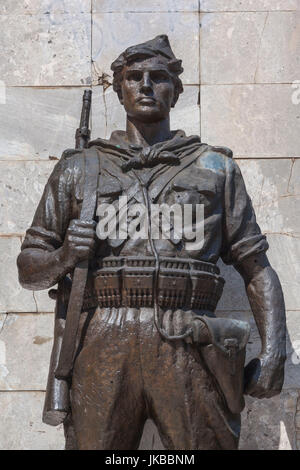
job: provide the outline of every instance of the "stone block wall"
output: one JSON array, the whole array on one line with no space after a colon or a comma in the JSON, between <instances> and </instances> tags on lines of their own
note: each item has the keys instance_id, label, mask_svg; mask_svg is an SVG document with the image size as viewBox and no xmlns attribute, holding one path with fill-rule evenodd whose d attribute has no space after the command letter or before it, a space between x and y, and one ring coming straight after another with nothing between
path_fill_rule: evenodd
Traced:
<instances>
[{"instance_id":1,"label":"stone block wall","mask_svg":"<svg viewBox=\"0 0 300 470\"><path fill-rule=\"evenodd\" d=\"M171 116L172 127L201 135L203 142L230 147L241 168L263 232L267 234L270 246L269 257L281 280L286 301L288 330L286 378L282 395L269 400L254 400L247 398L240 449L300 449L300 296L300 191L297 186L300 176L300 0L24 0L17 2L2 0L0 7L0 43L2 52L0 62L0 244L1 257L0 274L0 449L62 449L64 444L62 427L54 428L42 424L41 417L53 332L53 303L44 291L35 293L21 289L17 279L16 259L24 233L31 220L49 174L63 150L74 146L74 135L80 115L82 91L89 86L93 89L92 137L108 137L113 129L124 129L125 116L111 87L102 86L111 81L110 63L125 47L151 38L157 34L167 33L177 56L183 59L184 72L182 76L185 90ZM241 279L233 269L222 265L221 269L227 280L224 296L218 308L220 314L249 319L253 326L248 348L249 359L259 351L260 343ZM162 449L154 424L149 421L146 425L140 447L146 449Z\"/></svg>"}]
</instances>

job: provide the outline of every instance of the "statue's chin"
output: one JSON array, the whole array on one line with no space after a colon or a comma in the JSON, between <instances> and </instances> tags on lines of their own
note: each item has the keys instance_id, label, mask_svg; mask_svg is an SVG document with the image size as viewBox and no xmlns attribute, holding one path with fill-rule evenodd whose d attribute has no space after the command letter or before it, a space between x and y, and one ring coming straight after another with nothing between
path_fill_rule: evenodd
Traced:
<instances>
[{"instance_id":1,"label":"statue's chin","mask_svg":"<svg viewBox=\"0 0 300 470\"><path fill-rule=\"evenodd\" d=\"M154 123L159 122L169 117L169 110L155 102L151 101L148 102L144 102L136 103L134 107L127 108L127 110L125 106L125 110L129 118L145 123Z\"/></svg>"},{"instance_id":2,"label":"statue's chin","mask_svg":"<svg viewBox=\"0 0 300 470\"><path fill-rule=\"evenodd\" d=\"M154 110L151 110L151 108L146 108L148 109L144 109L137 113L128 117L130 117L134 119L143 123L149 123L147 124L157 123L165 119L166 117L167 116L163 116L158 112Z\"/></svg>"}]
</instances>

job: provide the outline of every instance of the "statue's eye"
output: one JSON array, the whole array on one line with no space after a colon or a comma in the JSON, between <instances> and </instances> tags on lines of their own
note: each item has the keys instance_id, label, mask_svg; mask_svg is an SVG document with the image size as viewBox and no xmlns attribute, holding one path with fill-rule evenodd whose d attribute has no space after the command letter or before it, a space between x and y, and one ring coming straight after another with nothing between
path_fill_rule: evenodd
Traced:
<instances>
[{"instance_id":1,"label":"statue's eye","mask_svg":"<svg viewBox=\"0 0 300 470\"><path fill-rule=\"evenodd\" d=\"M142 72L136 71L132 71L127 74L127 80L136 81L141 81L143 76Z\"/></svg>"},{"instance_id":2,"label":"statue's eye","mask_svg":"<svg viewBox=\"0 0 300 470\"><path fill-rule=\"evenodd\" d=\"M169 76L166 72L162 71L152 71L150 75L152 80L155 82L165 81L169 79Z\"/></svg>"}]
</instances>

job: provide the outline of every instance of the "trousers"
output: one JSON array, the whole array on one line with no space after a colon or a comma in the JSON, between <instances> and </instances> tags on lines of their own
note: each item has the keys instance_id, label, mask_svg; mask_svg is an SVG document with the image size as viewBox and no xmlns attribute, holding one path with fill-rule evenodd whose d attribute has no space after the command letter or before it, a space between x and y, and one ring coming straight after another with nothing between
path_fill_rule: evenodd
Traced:
<instances>
[{"instance_id":1,"label":"trousers","mask_svg":"<svg viewBox=\"0 0 300 470\"><path fill-rule=\"evenodd\" d=\"M146 418L152 419L156 425L164 447L168 450L200 450L237 449L240 429L240 415L232 414L227 407L225 399L214 378L207 368L196 345L187 343L183 340L169 341L162 338L153 323L153 310L149 308L136 309L124 308L99 308L82 316L78 352L74 366L72 385L70 391L72 416L78 449L83 450L133 450L138 448ZM164 329L171 334L180 334L188 313L181 310L164 312L163 323Z\"/></svg>"}]
</instances>

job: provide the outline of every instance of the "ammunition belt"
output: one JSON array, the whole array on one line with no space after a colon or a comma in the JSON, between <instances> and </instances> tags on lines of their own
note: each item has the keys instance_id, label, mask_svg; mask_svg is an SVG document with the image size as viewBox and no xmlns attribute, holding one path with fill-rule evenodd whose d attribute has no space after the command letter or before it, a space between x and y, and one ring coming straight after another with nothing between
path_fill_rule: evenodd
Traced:
<instances>
[{"instance_id":1,"label":"ammunition belt","mask_svg":"<svg viewBox=\"0 0 300 470\"><path fill-rule=\"evenodd\" d=\"M201 309L214 311L223 292L224 280L219 274L219 268L211 263L189 259L160 257L160 266L158 280L158 305L163 308L180 308ZM134 308L147 307L153 307L154 301L154 283L156 262L154 257L108 257L101 260L99 269L93 273L94 281L94 290L99 307L130 307Z\"/></svg>"}]
</instances>

